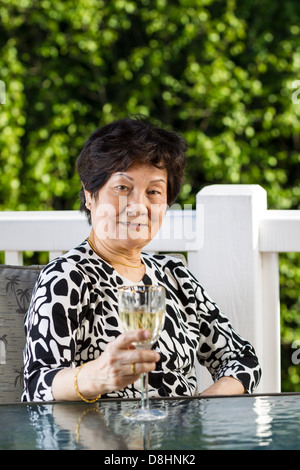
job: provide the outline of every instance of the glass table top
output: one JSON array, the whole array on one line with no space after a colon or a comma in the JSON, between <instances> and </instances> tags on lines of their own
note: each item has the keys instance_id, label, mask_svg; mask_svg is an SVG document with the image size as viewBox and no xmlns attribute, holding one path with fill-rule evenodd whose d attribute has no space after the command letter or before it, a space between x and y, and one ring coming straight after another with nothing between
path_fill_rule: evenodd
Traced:
<instances>
[{"instance_id":1,"label":"glass table top","mask_svg":"<svg viewBox=\"0 0 300 470\"><path fill-rule=\"evenodd\" d=\"M122 416L128 409L139 406L139 401L131 400L100 400L96 404L70 403L0 404L0 449L66 449L141 450L184 450L188 451L205 449L218 450L252 450L256 449L267 450L300 449L300 393L290 394L260 395L248 395L229 397L201 397L155 400L151 400L151 406L166 409L168 413L166 419L140 424L129 422Z\"/></svg>"}]
</instances>

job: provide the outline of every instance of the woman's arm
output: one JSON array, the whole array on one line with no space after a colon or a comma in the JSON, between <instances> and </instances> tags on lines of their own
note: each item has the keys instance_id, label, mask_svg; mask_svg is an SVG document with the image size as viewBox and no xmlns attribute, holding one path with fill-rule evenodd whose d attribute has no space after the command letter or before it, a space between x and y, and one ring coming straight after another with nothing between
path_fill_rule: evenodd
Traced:
<instances>
[{"instance_id":1,"label":"woman's arm","mask_svg":"<svg viewBox=\"0 0 300 470\"><path fill-rule=\"evenodd\" d=\"M231 394L252 393L255 388L258 384L261 376L261 369L253 346L245 339L240 336L233 328L228 319L211 299L200 285L196 282L196 297L198 305L200 336L198 353L198 357L201 364L207 368L211 374L215 383L202 393L209 394Z\"/></svg>"},{"instance_id":2,"label":"woman's arm","mask_svg":"<svg viewBox=\"0 0 300 470\"><path fill-rule=\"evenodd\" d=\"M145 340L149 336L149 332L142 330L135 331L122 334L116 339L107 345L106 350L96 359L86 363L78 372L78 368L69 368L61 369L55 376L52 382L52 395L55 400L81 400L80 396L75 387L75 375L78 373L77 380L78 390L83 397L89 400L103 394L124 388L137 380L142 372L150 372L155 369L156 362L160 360L160 355L156 352L152 350L140 350L132 348L132 342ZM132 364L135 364L135 374L133 374Z\"/></svg>"},{"instance_id":3,"label":"woman's arm","mask_svg":"<svg viewBox=\"0 0 300 470\"><path fill-rule=\"evenodd\" d=\"M246 393L245 387L243 385L240 381L232 377L222 377L209 387L200 394L205 396L218 395L235 395L242 394Z\"/></svg>"}]
</instances>

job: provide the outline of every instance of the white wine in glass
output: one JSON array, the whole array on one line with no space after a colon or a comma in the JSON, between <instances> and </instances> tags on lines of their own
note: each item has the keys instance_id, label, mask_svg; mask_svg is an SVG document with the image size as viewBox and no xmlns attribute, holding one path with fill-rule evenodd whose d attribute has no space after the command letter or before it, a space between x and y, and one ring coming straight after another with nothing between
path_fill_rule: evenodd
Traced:
<instances>
[{"instance_id":1,"label":"white wine in glass","mask_svg":"<svg viewBox=\"0 0 300 470\"><path fill-rule=\"evenodd\" d=\"M150 332L150 337L146 340L132 344L138 349L149 349L158 339L163 328L165 312L165 290L163 286L156 286L152 285L144 286L141 285L137 286L128 286L119 288L118 297L120 321L125 332L144 329ZM148 396L148 374L144 372L141 376L142 387L141 392L141 408L129 411L124 417L136 421L146 421L160 419L166 417L166 411L150 408Z\"/></svg>"}]
</instances>

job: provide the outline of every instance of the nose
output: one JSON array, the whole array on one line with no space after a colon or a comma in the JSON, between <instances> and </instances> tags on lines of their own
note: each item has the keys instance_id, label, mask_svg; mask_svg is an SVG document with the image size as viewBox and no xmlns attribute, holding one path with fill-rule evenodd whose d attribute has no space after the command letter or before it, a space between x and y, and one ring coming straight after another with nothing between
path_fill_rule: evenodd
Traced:
<instances>
[{"instance_id":1,"label":"nose","mask_svg":"<svg viewBox=\"0 0 300 470\"><path fill-rule=\"evenodd\" d=\"M127 205L126 209L128 216L136 217L142 215L148 214L148 210L147 205L148 202L146 196L143 191L132 191L127 200Z\"/></svg>"}]
</instances>

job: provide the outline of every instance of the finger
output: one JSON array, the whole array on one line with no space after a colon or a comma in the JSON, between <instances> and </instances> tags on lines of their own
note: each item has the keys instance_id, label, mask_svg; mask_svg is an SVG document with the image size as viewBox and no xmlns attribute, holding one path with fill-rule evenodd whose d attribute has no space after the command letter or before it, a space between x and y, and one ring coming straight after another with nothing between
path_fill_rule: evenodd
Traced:
<instances>
[{"instance_id":1,"label":"finger","mask_svg":"<svg viewBox=\"0 0 300 470\"><path fill-rule=\"evenodd\" d=\"M151 362L147 363L133 363L127 364L126 371L127 371L126 375L134 377L134 381L138 379L142 373L148 373L154 371L156 366L155 362L149 363Z\"/></svg>"},{"instance_id":2,"label":"finger","mask_svg":"<svg viewBox=\"0 0 300 470\"><path fill-rule=\"evenodd\" d=\"M155 363L159 361L160 359L160 355L157 351L145 349L136 349L128 351L120 353L119 354L119 359L121 364L124 365L135 363Z\"/></svg>"},{"instance_id":3,"label":"finger","mask_svg":"<svg viewBox=\"0 0 300 470\"><path fill-rule=\"evenodd\" d=\"M150 333L146 330L140 329L141 330L136 330L124 333L123 333L116 338L115 342L115 346L119 348L120 349L127 349L132 346L133 341L134 342L138 342L146 340L150 337Z\"/></svg>"},{"instance_id":4,"label":"finger","mask_svg":"<svg viewBox=\"0 0 300 470\"><path fill-rule=\"evenodd\" d=\"M139 376L144 372L148 373L156 369L156 362L159 362L160 356L156 351L148 350L136 350L127 354L127 357L123 359L123 363L121 367L122 367L125 374L127 375L128 373L134 377Z\"/></svg>"}]
</instances>

